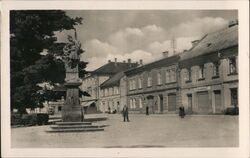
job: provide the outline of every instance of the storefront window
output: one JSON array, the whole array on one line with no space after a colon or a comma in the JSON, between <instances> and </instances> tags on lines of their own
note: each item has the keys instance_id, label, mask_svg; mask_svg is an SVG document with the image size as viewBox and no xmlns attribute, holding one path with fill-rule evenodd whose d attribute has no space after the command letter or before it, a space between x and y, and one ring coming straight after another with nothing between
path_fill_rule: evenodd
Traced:
<instances>
[{"instance_id":1,"label":"storefront window","mask_svg":"<svg viewBox=\"0 0 250 158\"><path fill-rule=\"evenodd\" d=\"M237 88L233 88L232 90L231 88L231 102L232 106L238 106L238 92Z\"/></svg>"}]
</instances>

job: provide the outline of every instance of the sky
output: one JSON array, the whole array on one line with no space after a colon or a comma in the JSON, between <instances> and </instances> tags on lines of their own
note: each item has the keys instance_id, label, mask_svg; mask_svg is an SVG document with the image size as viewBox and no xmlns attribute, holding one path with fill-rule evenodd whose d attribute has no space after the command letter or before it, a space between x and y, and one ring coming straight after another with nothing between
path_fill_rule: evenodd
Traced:
<instances>
[{"instance_id":1,"label":"sky","mask_svg":"<svg viewBox=\"0 0 250 158\"><path fill-rule=\"evenodd\" d=\"M67 10L66 14L71 17L83 17L83 25L76 26L78 39L82 44L82 47L85 51L81 58L81 60L90 62L87 66L86 70L90 71L94 70L108 62L108 60L114 61L115 57L120 62L129 58L134 62L138 61L142 59L144 64L157 60L163 57L162 52L169 51L169 56L173 54L173 41L175 41L175 49L177 53L181 53L183 50L192 48L191 41L201 39L204 35L227 27L229 21L237 19L238 15L236 10L121 10L85 10L71 11ZM64 32L57 33L58 41L65 41L68 34L72 36L72 31L62 31Z\"/></svg>"}]
</instances>

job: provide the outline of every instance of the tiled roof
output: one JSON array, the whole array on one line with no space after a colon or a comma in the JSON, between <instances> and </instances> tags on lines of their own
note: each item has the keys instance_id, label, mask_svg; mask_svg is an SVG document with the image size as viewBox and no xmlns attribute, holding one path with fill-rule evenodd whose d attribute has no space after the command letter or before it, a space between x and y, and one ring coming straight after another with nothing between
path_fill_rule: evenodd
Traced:
<instances>
[{"instance_id":1,"label":"tiled roof","mask_svg":"<svg viewBox=\"0 0 250 158\"><path fill-rule=\"evenodd\" d=\"M179 55L175 55L173 56L167 57L160 60L155 61L151 63L143 65L139 67L126 71L125 70L125 74L129 76L130 75L131 75L135 74L140 73L146 70L150 70L154 68L157 68L165 66L169 66L174 64L178 62L179 58Z\"/></svg>"},{"instance_id":2,"label":"tiled roof","mask_svg":"<svg viewBox=\"0 0 250 158\"><path fill-rule=\"evenodd\" d=\"M187 52L180 55L180 59L181 61L193 58L199 56L225 49L238 45L238 25L234 25L236 26L229 27L222 30L216 32L210 33L204 36L198 44L192 48Z\"/></svg>"},{"instance_id":3,"label":"tiled roof","mask_svg":"<svg viewBox=\"0 0 250 158\"><path fill-rule=\"evenodd\" d=\"M130 63L118 62L114 63L116 62L110 62L97 69L92 72L92 74L104 74L113 75L119 72L127 70L135 67L138 66L138 63Z\"/></svg>"},{"instance_id":4,"label":"tiled roof","mask_svg":"<svg viewBox=\"0 0 250 158\"><path fill-rule=\"evenodd\" d=\"M107 80L103 83L102 83L100 87L103 88L115 86L118 86L120 82L120 79L125 75L124 72L120 72L116 74Z\"/></svg>"}]
</instances>

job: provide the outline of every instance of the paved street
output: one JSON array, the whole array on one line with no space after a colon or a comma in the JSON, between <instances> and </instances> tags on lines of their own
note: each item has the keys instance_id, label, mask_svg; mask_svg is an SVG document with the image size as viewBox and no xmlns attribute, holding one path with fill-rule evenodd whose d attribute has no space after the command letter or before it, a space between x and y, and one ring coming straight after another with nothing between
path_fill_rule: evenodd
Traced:
<instances>
[{"instance_id":1,"label":"paved street","mask_svg":"<svg viewBox=\"0 0 250 158\"><path fill-rule=\"evenodd\" d=\"M48 133L44 131L50 126L41 126L27 127L13 128L11 133L12 137L12 147L16 148L27 147L32 148L53 147L62 148L97 147L143 147L234 147L238 146L238 116L211 115L199 116L188 116L181 120L177 115L152 115L148 116L140 114L130 114L130 122L123 122L121 114L106 114L104 115L109 118L105 121L99 122L108 125L104 131L98 132L67 133Z\"/></svg>"}]
</instances>

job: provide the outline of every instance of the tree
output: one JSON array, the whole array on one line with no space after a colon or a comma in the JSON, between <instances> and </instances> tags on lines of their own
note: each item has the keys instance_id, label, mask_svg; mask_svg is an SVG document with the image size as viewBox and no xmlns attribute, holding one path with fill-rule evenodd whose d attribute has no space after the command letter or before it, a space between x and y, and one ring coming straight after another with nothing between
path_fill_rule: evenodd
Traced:
<instances>
[{"instance_id":1,"label":"tree","mask_svg":"<svg viewBox=\"0 0 250 158\"><path fill-rule=\"evenodd\" d=\"M66 43L58 43L54 33L57 31L69 30L74 28L74 26L82 24L82 18L77 17L75 18L69 18L64 11L58 10L29 10L23 11L10 11L10 49L11 83L11 109L16 108L22 111L26 108L30 108L41 107L45 95L38 92L42 89L38 84L43 82L56 83L64 83L65 71L64 64L60 57L63 53L63 48ZM84 69L87 63L82 61L80 65L81 69L80 72L81 76L85 72ZM40 53L45 51L48 53L42 54Z\"/></svg>"}]
</instances>

